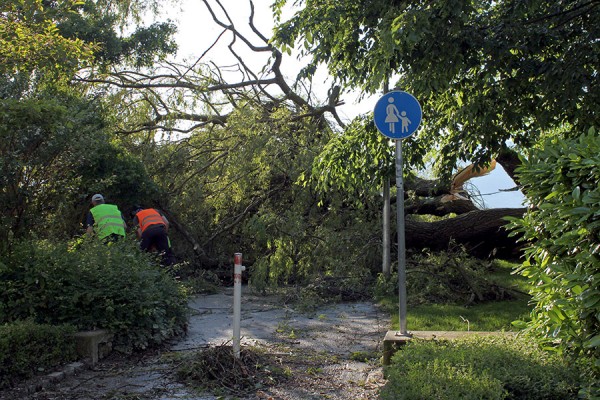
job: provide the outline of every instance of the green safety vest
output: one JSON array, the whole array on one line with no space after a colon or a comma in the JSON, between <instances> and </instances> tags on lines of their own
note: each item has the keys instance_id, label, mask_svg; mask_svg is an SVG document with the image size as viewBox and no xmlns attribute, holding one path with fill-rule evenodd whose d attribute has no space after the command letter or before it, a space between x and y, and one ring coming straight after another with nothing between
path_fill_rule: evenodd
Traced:
<instances>
[{"instance_id":1,"label":"green safety vest","mask_svg":"<svg viewBox=\"0 0 600 400\"><path fill-rule=\"evenodd\" d=\"M98 237L102 239L112 234L115 234L125 236L124 222L122 218L121 213L116 205L106 204L99 204L90 210L94 218L94 225Z\"/></svg>"}]
</instances>

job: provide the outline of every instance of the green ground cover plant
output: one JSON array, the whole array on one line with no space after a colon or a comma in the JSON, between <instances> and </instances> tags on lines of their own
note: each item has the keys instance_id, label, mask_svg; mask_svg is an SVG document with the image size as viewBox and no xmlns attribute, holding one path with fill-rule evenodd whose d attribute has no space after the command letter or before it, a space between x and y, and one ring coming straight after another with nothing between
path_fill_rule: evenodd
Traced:
<instances>
[{"instance_id":1,"label":"green ground cover plant","mask_svg":"<svg viewBox=\"0 0 600 400\"><path fill-rule=\"evenodd\" d=\"M114 348L126 351L145 348L182 332L186 326L188 314L186 290L149 255L139 251L134 241L124 240L107 246L95 240L88 240L76 245L43 241L30 241L15 245L12 251L0 261L0 323L31 320L37 323L56 325L67 323L79 330L106 329L115 334Z\"/></svg>"},{"instance_id":2,"label":"green ground cover plant","mask_svg":"<svg viewBox=\"0 0 600 400\"><path fill-rule=\"evenodd\" d=\"M578 391L583 384L581 380L581 370L578 365L570 364L557 354L543 350L533 339L524 336L494 337L470 337L453 341L411 341L392 357L392 364L386 371L388 383L381 393L382 400L454 399L530 399L559 400L576 399Z\"/></svg>"},{"instance_id":3,"label":"green ground cover plant","mask_svg":"<svg viewBox=\"0 0 600 400\"><path fill-rule=\"evenodd\" d=\"M41 370L48 369L76 359L75 342L71 337L75 331L74 326L66 325L55 326L35 323L30 321L22 321L15 323L0 325L0 389L8 388L17 381L31 377Z\"/></svg>"}]
</instances>

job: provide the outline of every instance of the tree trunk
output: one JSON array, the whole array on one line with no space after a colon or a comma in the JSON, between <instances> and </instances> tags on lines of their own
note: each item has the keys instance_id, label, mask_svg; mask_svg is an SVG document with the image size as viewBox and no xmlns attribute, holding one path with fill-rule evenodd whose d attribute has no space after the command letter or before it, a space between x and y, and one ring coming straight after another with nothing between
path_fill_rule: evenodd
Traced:
<instances>
[{"instance_id":1,"label":"tree trunk","mask_svg":"<svg viewBox=\"0 0 600 400\"><path fill-rule=\"evenodd\" d=\"M507 216L522 217L525 212L524 208L513 209L509 208L497 208L499 209L477 210L452 218L434 222L420 222L410 219L406 219L406 242L407 248L417 249L428 248L435 250L446 250L451 240L464 245L469 253L481 257L486 257L491 255L503 257L514 257L518 255L519 248L514 237L508 237L508 231L502 227L508 223L503 218Z\"/></svg>"},{"instance_id":2,"label":"tree trunk","mask_svg":"<svg viewBox=\"0 0 600 400\"><path fill-rule=\"evenodd\" d=\"M405 205L405 214L419 214L423 215L426 214L438 216L444 216L453 213L459 215L478 210L471 200L466 199L464 200L460 200L444 201L444 196L437 196L439 197L420 199L408 200Z\"/></svg>"}]
</instances>

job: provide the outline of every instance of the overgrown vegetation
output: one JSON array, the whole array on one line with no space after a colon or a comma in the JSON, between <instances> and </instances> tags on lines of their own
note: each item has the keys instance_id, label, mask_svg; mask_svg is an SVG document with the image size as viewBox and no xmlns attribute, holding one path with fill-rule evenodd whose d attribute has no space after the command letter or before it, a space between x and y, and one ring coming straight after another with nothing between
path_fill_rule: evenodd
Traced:
<instances>
[{"instance_id":1,"label":"overgrown vegetation","mask_svg":"<svg viewBox=\"0 0 600 400\"><path fill-rule=\"evenodd\" d=\"M425 304L459 304L465 307L490 301L498 301L520 299L527 297L523 289L524 279L517 279L511 275L512 271L517 265L501 260L483 260L470 256L462 246L452 245L447 251L435 252L428 250L410 252L407 256L407 283L408 302L413 306ZM398 294L398 278L396 272L387 277L380 273L375 286L375 297L381 299Z\"/></svg>"},{"instance_id":2,"label":"overgrown vegetation","mask_svg":"<svg viewBox=\"0 0 600 400\"><path fill-rule=\"evenodd\" d=\"M46 241L31 241L15 244L12 251L0 263L0 323L30 320L43 324L69 324L80 330L107 329L115 334L114 346L125 351L145 348L184 331L188 313L185 288L159 267L157 261L147 254L140 252L133 241L125 240L107 246L95 240L87 240L71 248L65 243L54 243Z\"/></svg>"},{"instance_id":3,"label":"overgrown vegetation","mask_svg":"<svg viewBox=\"0 0 600 400\"><path fill-rule=\"evenodd\" d=\"M411 341L392 357L392 364L387 370L388 383L381 393L381 398L391 400L434 399L526 399L555 400L576 399L578 391L583 384L580 366L568 363L558 355L542 349L531 338L524 336L510 337L493 337L471 338L452 341Z\"/></svg>"},{"instance_id":4,"label":"overgrown vegetation","mask_svg":"<svg viewBox=\"0 0 600 400\"><path fill-rule=\"evenodd\" d=\"M410 301L414 304L441 303L460 303L467 305L489 301L513 299L516 294L512 288L499 286L496 282L490 279L488 275L495 267L492 263L469 256L463 247L452 245L445 252L433 252L426 250L419 253L413 253L407 263L407 290L412 293Z\"/></svg>"},{"instance_id":5,"label":"overgrown vegetation","mask_svg":"<svg viewBox=\"0 0 600 400\"><path fill-rule=\"evenodd\" d=\"M0 325L0 389L6 388L20 380L28 378L45 369L49 369L76 359L75 348L75 342L72 337L75 330L73 326L67 325L55 325L39 324L29 321L22 321L13 323Z\"/></svg>"}]
</instances>

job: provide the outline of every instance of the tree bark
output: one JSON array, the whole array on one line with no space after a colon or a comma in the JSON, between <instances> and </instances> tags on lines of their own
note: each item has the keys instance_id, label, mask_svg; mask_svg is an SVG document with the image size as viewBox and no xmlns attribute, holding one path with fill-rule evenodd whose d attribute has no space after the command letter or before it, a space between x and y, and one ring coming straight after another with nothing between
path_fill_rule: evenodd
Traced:
<instances>
[{"instance_id":1,"label":"tree bark","mask_svg":"<svg viewBox=\"0 0 600 400\"><path fill-rule=\"evenodd\" d=\"M433 250L446 250L451 241L464 245L468 252L473 255L486 257L491 255L507 257L517 256L519 248L514 237L508 237L508 231L502 227L508 223L503 218L507 216L522 217L525 212L525 208L497 208L499 209L477 210L449 219L433 222L423 222L415 221L409 218L406 221L406 242L407 248L418 249L429 248Z\"/></svg>"},{"instance_id":2,"label":"tree bark","mask_svg":"<svg viewBox=\"0 0 600 400\"><path fill-rule=\"evenodd\" d=\"M438 216L444 216L453 213L459 215L478 210L478 208L473 204L471 200L456 200L444 202L443 200L443 196L439 196L434 198L416 199L415 200L409 199L405 205L405 214L419 214L423 215L426 214Z\"/></svg>"},{"instance_id":3,"label":"tree bark","mask_svg":"<svg viewBox=\"0 0 600 400\"><path fill-rule=\"evenodd\" d=\"M405 192L414 192L415 195L421 197L426 197L439 196L445 194L449 194L450 192L451 180L442 180L438 179L432 180L425 179L415 176L409 176L405 181Z\"/></svg>"},{"instance_id":4,"label":"tree bark","mask_svg":"<svg viewBox=\"0 0 600 400\"><path fill-rule=\"evenodd\" d=\"M499 153L496 159L498 163L500 163L503 168L513 181L518 184L518 179L515 172L516 168L522 164L518 156L518 153L510 148L504 147Z\"/></svg>"}]
</instances>

